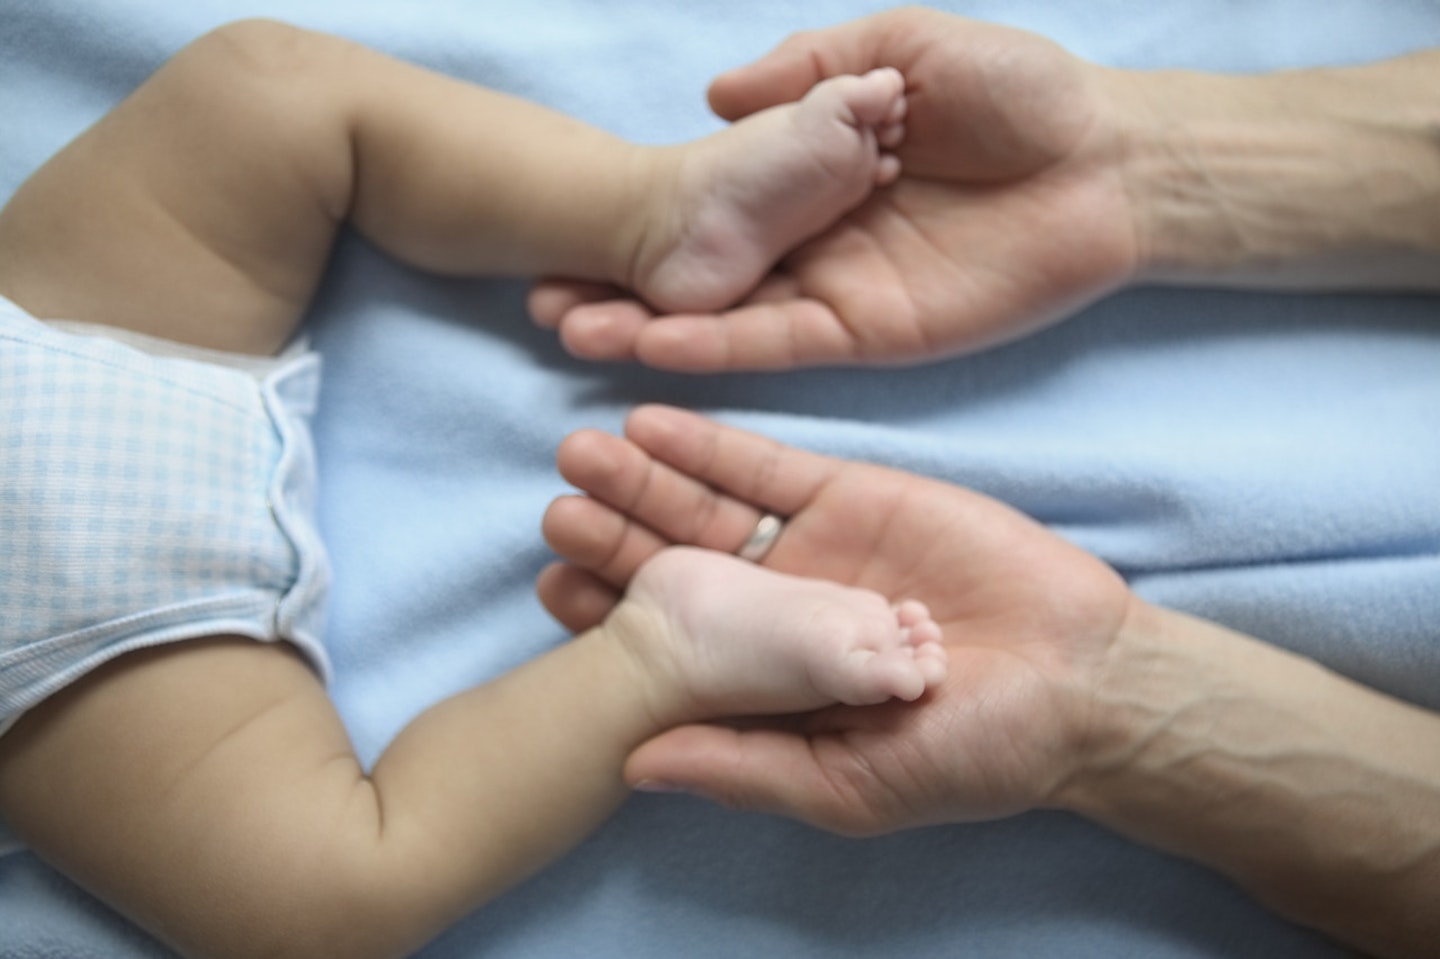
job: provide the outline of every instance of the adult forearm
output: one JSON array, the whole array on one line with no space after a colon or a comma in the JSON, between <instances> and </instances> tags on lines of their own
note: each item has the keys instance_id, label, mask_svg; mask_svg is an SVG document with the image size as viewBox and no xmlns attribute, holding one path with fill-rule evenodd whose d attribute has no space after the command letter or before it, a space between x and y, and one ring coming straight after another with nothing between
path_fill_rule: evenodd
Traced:
<instances>
[{"instance_id":1,"label":"adult forearm","mask_svg":"<svg viewBox=\"0 0 1440 959\"><path fill-rule=\"evenodd\" d=\"M1137 603L1135 615L1113 649L1108 672L1096 700L1097 732L1090 771L1067 786L1061 802L1139 841L1200 862L1226 874L1277 913L1383 957L1433 956L1440 932L1440 717L1356 685L1308 660L1210 624Z\"/></svg>"},{"instance_id":2,"label":"adult forearm","mask_svg":"<svg viewBox=\"0 0 1440 959\"><path fill-rule=\"evenodd\" d=\"M1140 260L1139 281L1196 283L1306 290L1369 289L1440 290L1440 53L1438 49L1360 67L1298 70L1258 76L1227 76L1181 72L1139 73L1109 70L1105 76L1124 144L1123 179L1133 207Z\"/></svg>"}]
</instances>

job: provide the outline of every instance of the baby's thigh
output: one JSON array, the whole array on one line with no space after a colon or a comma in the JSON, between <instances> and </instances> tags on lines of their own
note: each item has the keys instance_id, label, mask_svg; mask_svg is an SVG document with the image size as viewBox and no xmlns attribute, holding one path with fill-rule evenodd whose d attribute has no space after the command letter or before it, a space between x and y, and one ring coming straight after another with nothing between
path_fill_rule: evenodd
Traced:
<instances>
[{"instance_id":1,"label":"baby's thigh","mask_svg":"<svg viewBox=\"0 0 1440 959\"><path fill-rule=\"evenodd\" d=\"M61 150L25 182L0 213L0 292L38 315L112 324L183 342L244 353L274 355L292 338L327 261L351 189L352 159L341 99L340 41L277 24L241 23L219 29L191 43L98 122Z\"/></svg>"}]
</instances>

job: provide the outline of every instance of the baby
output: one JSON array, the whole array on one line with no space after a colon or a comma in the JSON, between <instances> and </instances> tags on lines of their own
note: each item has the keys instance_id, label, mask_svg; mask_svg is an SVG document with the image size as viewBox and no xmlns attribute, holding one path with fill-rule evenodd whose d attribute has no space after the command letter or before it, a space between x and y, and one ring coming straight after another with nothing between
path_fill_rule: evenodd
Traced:
<instances>
[{"instance_id":1,"label":"baby","mask_svg":"<svg viewBox=\"0 0 1440 959\"><path fill-rule=\"evenodd\" d=\"M629 752L664 729L687 721L919 698L946 673L938 628L921 604L778 574L725 554L676 547L650 560L604 624L506 675L431 707L403 730L368 773L361 767L322 684L329 667L321 637L327 566L314 523L314 464L307 423L318 392L318 362L294 337L342 224L408 264L447 274L557 275L627 287L660 310L712 310L744 297L782 255L895 178L905 102L902 77L890 70L826 81L804 98L682 147L642 148L519 100L427 72L334 38L267 22L244 22L200 38L27 180L0 217L0 384L8 408L0 437L0 610L0 819L33 851L182 953L211 956L400 956L576 844L626 797L620 770Z\"/></svg>"}]
</instances>

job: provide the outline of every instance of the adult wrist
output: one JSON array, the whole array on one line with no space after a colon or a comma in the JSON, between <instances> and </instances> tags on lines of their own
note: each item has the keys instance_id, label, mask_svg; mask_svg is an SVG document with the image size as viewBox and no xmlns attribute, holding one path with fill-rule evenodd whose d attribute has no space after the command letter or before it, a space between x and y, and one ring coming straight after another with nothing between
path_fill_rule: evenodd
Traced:
<instances>
[{"instance_id":1,"label":"adult wrist","mask_svg":"<svg viewBox=\"0 0 1440 959\"><path fill-rule=\"evenodd\" d=\"M1440 289L1440 52L1429 52L1362 67L1292 71L1260 76L1231 76L1170 71L1150 73L1108 70L1107 86L1122 147L1122 177L1131 207L1140 262L1137 282L1217 284L1278 289Z\"/></svg>"},{"instance_id":2,"label":"adult wrist","mask_svg":"<svg viewBox=\"0 0 1440 959\"><path fill-rule=\"evenodd\" d=\"M1135 601L1097 677L1081 767L1053 798L1053 802L1139 842L1203 864L1231 878L1277 913L1382 956L1428 956L1440 932L1440 919L1431 908L1440 877L1440 717L1356 684L1303 657L1204 621Z\"/></svg>"}]
</instances>

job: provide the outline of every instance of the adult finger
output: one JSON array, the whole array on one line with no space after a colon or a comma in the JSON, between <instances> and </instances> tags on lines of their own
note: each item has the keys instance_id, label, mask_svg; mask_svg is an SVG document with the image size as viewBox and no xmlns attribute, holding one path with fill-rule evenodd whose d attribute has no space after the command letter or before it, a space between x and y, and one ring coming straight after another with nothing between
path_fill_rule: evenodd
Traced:
<instances>
[{"instance_id":1,"label":"adult finger","mask_svg":"<svg viewBox=\"0 0 1440 959\"><path fill-rule=\"evenodd\" d=\"M639 567L658 551L673 544L643 524L595 499L582 496L561 496L551 503L542 519L542 533L547 543L567 564L585 570L592 576L618 589L623 588Z\"/></svg>"},{"instance_id":2,"label":"adult finger","mask_svg":"<svg viewBox=\"0 0 1440 959\"><path fill-rule=\"evenodd\" d=\"M709 104L717 115L732 121L777 104L795 101L822 79L844 74L861 75L879 66L903 66L886 58L888 41L898 21L907 21L914 16L913 11L894 11L863 18L833 27L793 34L770 52L753 63L725 72L714 79L708 93Z\"/></svg>"},{"instance_id":3,"label":"adult finger","mask_svg":"<svg viewBox=\"0 0 1440 959\"><path fill-rule=\"evenodd\" d=\"M686 410L660 405L646 405L633 410L625 422L626 437L652 459L670 467L672 472L745 503L782 516L795 516L843 466L845 462L794 448L757 434L728 426Z\"/></svg>"},{"instance_id":4,"label":"adult finger","mask_svg":"<svg viewBox=\"0 0 1440 959\"><path fill-rule=\"evenodd\" d=\"M527 299L527 308L536 326L558 331L562 345L577 358L598 361L627 361L633 359L636 339L654 315L644 304L626 296L615 286L582 281L544 280L532 287Z\"/></svg>"},{"instance_id":5,"label":"adult finger","mask_svg":"<svg viewBox=\"0 0 1440 959\"><path fill-rule=\"evenodd\" d=\"M860 359L857 339L828 306L813 298L750 303L717 315L675 315L656 318L640 327L625 327L634 330L633 353L637 360L654 368L691 373L735 371L771 371L854 362ZM604 318L612 329L630 319L614 312Z\"/></svg>"},{"instance_id":6,"label":"adult finger","mask_svg":"<svg viewBox=\"0 0 1440 959\"><path fill-rule=\"evenodd\" d=\"M746 303L720 314L657 314L637 299L620 297L613 288L548 280L530 293L530 313L538 326L559 330L561 342L572 355L586 360L609 361L637 360L653 368L690 373L779 370L853 362L861 358L858 340L830 307L818 300L785 295L780 288L793 290L794 283L772 278Z\"/></svg>"},{"instance_id":7,"label":"adult finger","mask_svg":"<svg viewBox=\"0 0 1440 959\"><path fill-rule=\"evenodd\" d=\"M542 278L534 283L527 295L527 310L537 325L549 329L558 328L563 317L580 304L613 299L622 296L622 290L610 284L559 278Z\"/></svg>"},{"instance_id":8,"label":"adult finger","mask_svg":"<svg viewBox=\"0 0 1440 959\"><path fill-rule=\"evenodd\" d=\"M587 570L565 563L556 562L545 567L537 577L535 589L538 598L547 611L568 630L578 633L599 625L618 602L621 595L619 591Z\"/></svg>"},{"instance_id":9,"label":"adult finger","mask_svg":"<svg viewBox=\"0 0 1440 959\"><path fill-rule=\"evenodd\" d=\"M560 474L590 498L561 498L550 505L543 527L548 543L570 562L590 569L617 587L627 582L641 563L662 546L677 543L733 552L743 544L769 507L724 494L697 478L662 461L632 440L586 429L564 438L556 455ZM656 430L663 436L664 414L658 414Z\"/></svg>"},{"instance_id":10,"label":"adult finger","mask_svg":"<svg viewBox=\"0 0 1440 959\"><path fill-rule=\"evenodd\" d=\"M864 784L869 783L858 760L849 764L855 776L840 775L818 760L812 740L793 733L768 729L738 729L703 724L674 728L644 743L628 758L624 770L624 779L639 791L691 793L731 808L789 816L838 833L857 836L877 834L885 830Z\"/></svg>"}]
</instances>

